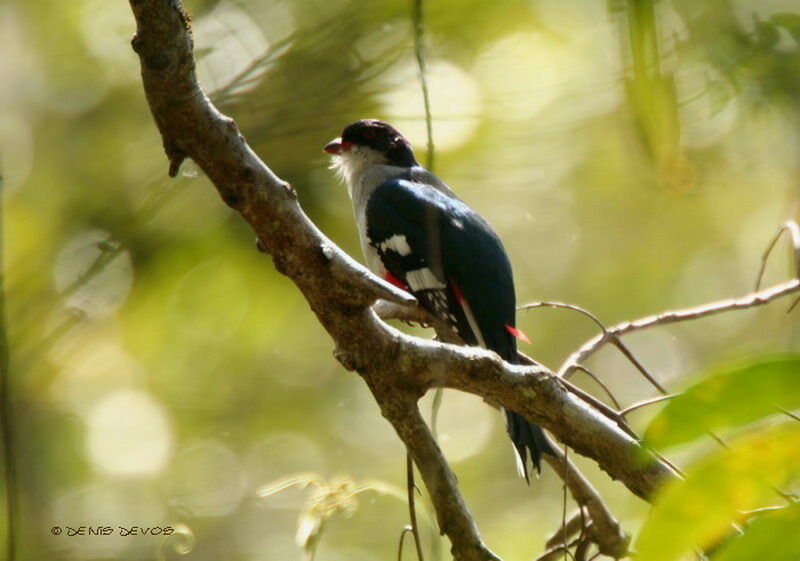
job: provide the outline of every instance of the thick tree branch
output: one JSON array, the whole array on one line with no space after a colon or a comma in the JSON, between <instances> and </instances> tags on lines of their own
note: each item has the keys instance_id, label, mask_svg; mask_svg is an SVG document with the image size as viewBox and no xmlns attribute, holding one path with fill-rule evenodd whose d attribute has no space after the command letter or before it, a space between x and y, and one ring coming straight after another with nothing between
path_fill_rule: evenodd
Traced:
<instances>
[{"instance_id":1,"label":"thick tree branch","mask_svg":"<svg viewBox=\"0 0 800 561\"><path fill-rule=\"evenodd\" d=\"M665 479L676 475L672 470L645 453L636 440L622 431L614 422L590 406L571 392L546 367L510 365L501 360L497 354L474 347L463 347L411 337L375 319L372 330L385 332L374 343L386 339L393 342L391 354L394 373L401 373L405 384L411 384L422 392L433 387L446 387L482 396L487 402L519 412L531 421L545 427L561 441L579 453L597 460L600 466L614 478L623 482L632 492L645 499L649 498L657 485Z\"/></svg>"},{"instance_id":2,"label":"thick tree branch","mask_svg":"<svg viewBox=\"0 0 800 561\"><path fill-rule=\"evenodd\" d=\"M386 395L395 390L378 379L367 377L367 383L381 407L382 414L396 429L418 467L436 509L437 520L441 532L449 537L452 543L452 552L455 559L483 561L500 561L482 542L477 529L460 494L455 477L419 411L416 400L411 394L400 400L397 395Z\"/></svg>"},{"instance_id":3,"label":"thick tree branch","mask_svg":"<svg viewBox=\"0 0 800 561\"><path fill-rule=\"evenodd\" d=\"M410 337L381 322L370 307L377 298L407 306L416 302L410 295L375 277L326 238L301 210L292 187L277 177L249 148L233 121L219 113L200 89L195 79L189 19L177 0L129 0L138 24L132 45L140 57L145 92L170 162L170 174L175 176L183 159L189 156L204 170L228 205L239 211L255 231L261 248L271 256L278 271L289 277L301 291L319 320L334 340L336 358L363 376L385 415L410 450L432 497L442 531L450 538L456 559L495 559L481 542L450 471L417 410L416 401L431 387L448 387L476 394L493 403L518 411L532 421L542 425L577 452L595 459L601 467L639 496L648 500L660 484L676 475L668 466L643 452L637 441L580 399L571 394L551 372L540 366L513 366L503 362L495 353Z\"/></svg>"}]
</instances>

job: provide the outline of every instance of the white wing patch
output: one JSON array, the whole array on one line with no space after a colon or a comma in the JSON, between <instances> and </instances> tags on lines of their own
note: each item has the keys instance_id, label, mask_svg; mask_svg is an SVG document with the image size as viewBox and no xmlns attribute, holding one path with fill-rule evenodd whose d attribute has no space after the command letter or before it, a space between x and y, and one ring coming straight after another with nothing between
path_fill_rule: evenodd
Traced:
<instances>
[{"instance_id":1,"label":"white wing patch","mask_svg":"<svg viewBox=\"0 0 800 561\"><path fill-rule=\"evenodd\" d=\"M422 268L406 272L406 280L409 287L413 292L424 290L434 290L446 288L446 284L437 278L429 268Z\"/></svg>"},{"instance_id":2,"label":"white wing patch","mask_svg":"<svg viewBox=\"0 0 800 561\"><path fill-rule=\"evenodd\" d=\"M387 250L391 250L397 253L401 256L405 256L410 255L412 251L405 236L401 234L396 234L378 245L378 249L382 252L386 252Z\"/></svg>"}]
</instances>

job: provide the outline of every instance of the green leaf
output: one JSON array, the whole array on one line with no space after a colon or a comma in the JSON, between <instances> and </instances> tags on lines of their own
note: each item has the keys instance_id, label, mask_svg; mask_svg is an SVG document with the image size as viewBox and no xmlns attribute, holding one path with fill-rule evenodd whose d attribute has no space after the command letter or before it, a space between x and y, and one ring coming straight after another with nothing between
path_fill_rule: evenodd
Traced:
<instances>
[{"instance_id":1,"label":"green leaf","mask_svg":"<svg viewBox=\"0 0 800 561\"><path fill-rule=\"evenodd\" d=\"M733 442L730 449L719 449L702 457L687 469L687 478L667 485L656 497L653 514L642 527L634 547L638 559L649 561L673 561L697 548L703 549L715 545L733 531L732 523L742 520L742 511L759 507L776 497L773 486L782 486L800 474L800 465L797 461L797 451L800 447L800 423L791 421L787 423L753 432Z\"/></svg>"},{"instance_id":2,"label":"green leaf","mask_svg":"<svg viewBox=\"0 0 800 561\"><path fill-rule=\"evenodd\" d=\"M707 377L670 401L651 422L644 434L645 445L661 448L691 441L710 431L740 426L776 413L779 406L788 409L800 408L800 357L795 354L761 360L747 365L723 370Z\"/></svg>"},{"instance_id":3,"label":"green leaf","mask_svg":"<svg viewBox=\"0 0 800 561\"><path fill-rule=\"evenodd\" d=\"M769 561L797 561L800 557L800 542L797 538L800 534L800 504L796 503L761 516L746 527L744 535L734 540L715 556L715 561L749 561L755 559L765 559L765 552L769 552L768 557Z\"/></svg>"}]
</instances>

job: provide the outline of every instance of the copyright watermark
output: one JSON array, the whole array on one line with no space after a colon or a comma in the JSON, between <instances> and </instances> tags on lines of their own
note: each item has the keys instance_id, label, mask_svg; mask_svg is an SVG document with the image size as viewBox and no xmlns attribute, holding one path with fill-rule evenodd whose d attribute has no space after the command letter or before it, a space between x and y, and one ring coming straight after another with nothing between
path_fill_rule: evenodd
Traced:
<instances>
[{"instance_id":1,"label":"copyright watermark","mask_svg":"<svg viewBox=\"0 0 800 561\"><path fill-rule=\"evenodd\" d=\"M59 526L57 525L50 528L50 533L55 536L64 536L68 537L85 536L120 536L124 537L133 536L171 536L176 530L171 526L121 526L97 525Z\"/></svg>"}]
</instances>

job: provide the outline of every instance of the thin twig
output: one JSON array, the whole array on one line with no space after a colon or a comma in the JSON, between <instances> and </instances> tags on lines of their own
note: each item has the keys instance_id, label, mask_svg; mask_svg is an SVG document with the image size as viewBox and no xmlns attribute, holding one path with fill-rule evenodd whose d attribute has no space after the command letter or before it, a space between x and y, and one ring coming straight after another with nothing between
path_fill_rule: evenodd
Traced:
<instances>
[{"instance_id":1,"label":"thin twig","mask_svg":"<svg viewBox=\"0 0 800 561\"><path fill-rule=\"evenodd\" d=\"M555 301L539 301L521 305L517 307L517 311L527 311L533 309L545 307L567 309L575 311L589 318L605 333L607 332L606 326L599 319L596 315L589 311L576 305Z\"/></svg>"},{"instance_id":2,"label":"thin twig","mask_svg":"<svg viewBox=\"0 0 800 561\"><path fill-rule=\"evenodd\" d=\"M793 248L795 275L795 279L800 279L800 229L795 221L789 220L780 226L762 256L760 266L755 285L755 291L758 291L764 275L768 259L773 249L785 231L790 238L790 242Z\"/></svg>"},{"instance_id":3,"label":"thin twig","mask_svg":"<svg viewBox=\"0 0 800 561\"><path fill-rule=\"evenodd\" d=\"M563 466L563 470L561 475L563 482L562 523L562 527L564 530L563 543L568 544L568 538L566 534L567 529L566 525L567 503L567 495L568 491L567 486L567 482L569 477L568 472L568 448L565 444L563 447L563 455L564 459ZM567 551L565 548L564 556L565 560L567 557Z\"/></svg>"},{"instance_id":4,"label":"thin twig","mask_svg":"<svg viewBox=\"0 0 800 561\"><path fill-rule=\"evenodd\" d=\"M429 171L434 172L435 148L433 136L432 113L429 90L427 80L427 68L425 55L424 16L423 4L422 0L412 0L412 13L414 37L414 47L418 68L418 72L423 100L426 128L427 142L426 166ZM443 396L443 388L437 388L434 392L434 396L431 408L431 428L434 438L438 438L438 418Z\"/></svg>"},{"instance_id":5,"label":"thin twig","mask_svg":"<svg viewBox=\"0 0 800 561\"><path fill-rule=\"evenodd\" d=\"M618 342L623 335L657 326L697 319L716 314L759 306L800 290L800 229L795 221L788 221L782 224L761 258L761 264L757 278L755 291L742 297L722 300L680 310L669 311L628 322L624 322L603 330L602 334L594 337L585 343L564 362L558 372L558 376L567 376L576 369L607 342ZM793 249L795 274L795 278L763 290L759 290L768 257L783 232L790 236ZM799 297L787 311L791 311L800 299Z\"/></svg>"},{"instance_id":6,"label":"thin twig","mask_svg":"<svg viewBox=\"0 0 800 561\"><path fill-rule=\"evenodd\" d=\"M795 504L800 501L800 497L798 494L784 491L778 488L773 486L773 489L779 496L790 504Z\"/></svg>"},{"instance_id":7,"label":"thin twig","mask_svg":"<svg viewBox=\"0 0 800 561\"><path fill-rule=\"evenodd\" d=\"M381 406L383 414L393 425L419 469L436 509L437 519L440 530L450 535L453 547L451 552L456 559L491 561L500 560L483 543L473 520L460 494L455 478L419 411L417 401L411 396L399 396L397 388L386 387L382 380L366 377L367 384ZM391 394L396 401L387 407L386 394Z\"/></svg>"},{"instance_id":8,"label":"thin twig","mask_svg":"<svg viewBox=\"0 0 800 561\"><path fill-rule=\"evenodd\" d=\"M751 293L739 298L727 299L680 310L673 310L618 324L608 328L609 335L601 334L590 339L585 343L564 362L557 374L562 377L572 372L589 357L598 351L604 344L608 343L611 336L620 336L654 327L690 320L694 320L721 313L760 306L787 295L800 291L800 280L793 279L757 292Z\"/></svg>"},{"instance_id":9,"label":"thin twig","mask_svg":"<svg viewBox=\"0 0 800 561\"><path fill-rule=\"evenodd\" d=\"M16 539L18 528L18 493L17 482L15 436L13 417L13 402L10 394L11 388L11 378L5 305L4 268L4 256L0 242L0 422L2 432L3 460L4 467L3 474L5 491L6 545L6 560L11 561L16 560ZM3 210L2 203L4 199L3 186L3 179L0 175L0 240L3 240Z\"/></svg>"},{"instance_id":10,"label":"thin twig","mask_svg":"<svg viewBox=\"0 0 800 561\"><path fill-rule=\"evenodd\" d=\"M426 166L428 170L433 171L435 158L435 148L433 139L432 116L429 90L427 80L427 72L425 56L424 18L423 5L422 0L413 0L412 10L412 14L414 25L414 46L423 96L426 123L427 141L427 153Z\"/></svg>"},{"instance_id":11,"label":"thin twig","mask_svg":"<svg viewBox=\"0 0 800 561\"><path fill-rule=\"evenodd\" d=\"M590 370L583 365L579 365L577 368L587 374L591 379L601 387L612 402L617 410L622 409L619 403L613 394L610 390L601 380L601 379Z\"/></svg>"},{"instance_id":12,"label":"thin twig","mask_svg":"<svg viewBox=\"0 0 800 561\"><path fill-rule=\"evenodd\" d=\"M413 530L412 530L411 526L405 526L401 532L398 546L397 561L402 561L402 556L405 537L408 534L413 534Z\"/></svg>"},{"instance_id":13,"label":"thin twig","mask_svg":"<svg viewBox=\"0 0 800 561\"><path fill-rule=\"evenodd\" d=\"M607 555L617 559L626 554L629 542L629 537L621 528L618 522L610 512L599 494L568 457L553 441L548 438L552 453L542 456L563 480L578 505L586 508L593 527L589 537ZM563 521L562 527L566 530L567 522ZM569 539L565 537L564 542Z\"/></svg>"},{"instance_id":14,"label":"thin twig","mask_svg":"<svg viewBox=\"0 0 800 561\"><path fill-rule=\"evenodd\" d=\"M639 440L639 436L633 430L627 422L618 412L596 398L574 385L566 379L559 379L559 383L567 389L571 393L578 397L582 400L591 405L605 416L616 423L622 430L634 439Z\"/></svg>"},{"instance_id":15,"label":"thin twig","mask_svg":"<svg viewBox=\"0 0 800 561\"><path fill-rule=\"evenodd\" d=\"M671 468L672 470L682 478L686 478L686 472L684 471L658 451L651 448L647 449L660 461Z\"/></svg>"},{"instance_id":16,"label":"thin twig","mask_svg":"<svg viewBox=\"0 0 800 561\"><path fill-rule=\"evenodd\" d=\"M782 413L797 421L800 421L800 416L788 410L778 406L777 409Z\"/></svg>"},{"instance_id":17,"label":"thin twig","mask_svg":"<svg viewBox=\"0 0 800 561\"><path fill-rule=\"evenodd\" d=\"M650 373L616 334L612 334L611 337L610 342L619 349L622 353L636 368L643 377L654 386L657 390L663 394L667 394L669 393L663 385L658 382L654 376Z\"/></svg>"},{"instance_id":18,"label":"thin twig","mask_svg":"<svg viewBox=\"0 0 800 561\"><path fill-rule=\"evenodd\" d=\"M570 544L561 544L547 550L538 557L537 557L535 561L556 561L562 552L570 557L574 561L574 557L569 550Z\"/></svg>"},{"instance_id":19,"label":"thin twig","mask_svg":"<svg viewBox=\"0 0 800 561\"><path fill-rule=\"evenodd\" d=\"M62 292L62 297L65 298L73 294L80 288L89 282L93 278L103 272L125 249L121 243L113 240L107 240L97 243L96 246L101 252L96 259L68 286Z\"/></svg>"},{"instance_id":20,"label":"thin twig","mask_svg":"<svg viewBox=\"0 0 800 561\"><path fill-rule=\"evenodd\" d=\"M719 445L727 450L730 450L730 445L723 439L719 435L712 431L706 431L709 436Z\"/></svg>"},{"instance_id":21,"label":"thin twig","mask_svg":"<svg viewBox=\"0 0 800 561\"><path fill-rule=\"evenodd\" d=\"M545 543L545 548L550 549L558 545L567 544L572 537L583 531L585 524L585 507L579 506L578 510L569 517L569 519L550 536Z\"/></svg>"},{"instance_id":22,"label":"thin twig","mask_svg":"<svg viewBox=\"0 0 800 561\"><path fill-rule=\"evenodd\" d=\"M518 307L518 310L527 310L544 307L559 308L575 311L592 320L602 330L602 337L615 345L631 362L651 384L663 393L667 393L659 383L646 369L633 353L622 341L616 334L612 333L596 315L589 311L581 307L571 304L554 301L541 301L522 305ZM581 365L577 364L575 368L583 370L599 381L598 379ZM608 394L612 393L604 386ZM616 399L612 396L612 400L616 403Z\"/></svg>"},{"instance_id":23,"label":"thin twig","mask_svg":"<svg viewBox=\"0 0 800 561\"><path fill-rule=\"evenodd\" d=\"M415 505L415 493L417 489L414 479L414 467L413 460L409 452L406 456L407 484L407 490L409 514L411 531L413 536L417 554L418 561L424 561L424 556L420 536L417 520Z\"/></svg>"},{"instance_id":24,"label":"thin twig","mask_svg":"<svg viewBox=\"0 0 800 561\"><path fill-rule=\"evenodd\" d=\"M743 516L744 520L749 520L761 516L765 514L769 514L778 511L785 510L787 506L771 506L767 507L763 507L739 512Z\"/></svg>"},{"instance_id":25,"label":"thin twig","mask_svg":"<svg viewBox=\"0 0 800 561\"><path fill-rule=\"evenodd\" d=\"M637 402L619 411L619 414L623 417L632 412L641 408L651 405L659 403L672 399L679 394L668 394L647 399Z\"/></svg>"}]
</instances>

